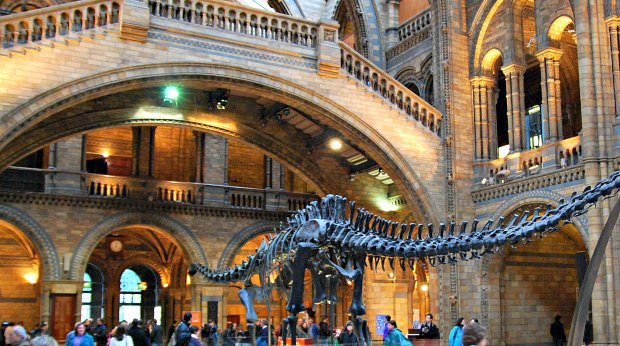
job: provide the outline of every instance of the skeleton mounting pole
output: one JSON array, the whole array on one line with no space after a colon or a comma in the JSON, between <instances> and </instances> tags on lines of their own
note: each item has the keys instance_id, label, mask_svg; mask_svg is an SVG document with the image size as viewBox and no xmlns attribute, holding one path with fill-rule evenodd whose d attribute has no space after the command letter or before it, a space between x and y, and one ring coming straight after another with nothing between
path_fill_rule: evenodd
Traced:
<instances>
[{"instance_id":1,"label":"skeleton mounting pole","mask_svg":"<svg viewBox=\"0 0 620 346\"><path fill-rule=\"evenodd\" d=\"M581 346L585 328L585 323L587 316L594 286L599 268L602 262L606 247L611 237L613 231L616 226L620 213L620 198L618 198L611 212L598 241L585 275L582 287L579 292L578 302L574 311L571 325L571 329L568 341L568 345L573 346Z\"/></svg>"}]
</instances>

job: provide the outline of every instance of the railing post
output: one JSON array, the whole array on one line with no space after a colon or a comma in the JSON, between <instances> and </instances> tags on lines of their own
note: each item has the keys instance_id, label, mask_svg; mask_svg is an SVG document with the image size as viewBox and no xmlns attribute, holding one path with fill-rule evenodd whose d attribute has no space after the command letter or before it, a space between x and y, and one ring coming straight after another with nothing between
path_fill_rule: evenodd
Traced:
<instances>
[{"instance_id":1,"label":"railing post","mask_svg":"<svg viewBox=\"0 0 620 346\"><path fill-rule=\"evenodd\" d=\"M317 41L318 59L317 73L322 76L336 78L339 76L340 68L340 59L341 57L340 48L337 43L338 41L338 30L339 26L336 21L328 20L321 20L319 24L319 29Z\"/></svg>"},{"instance_id":2,"label":"railing post","mask_svg":"<svg viewBox=\"0 0 620 346\"><path fill-rule=\"evenodd\" d=\"M120 29L121 37L128 40L145 43L147 40L150 21L150 13L148 5L144 1L125 0L122 6L120 18Z\"/></svg>"}]
</instances>

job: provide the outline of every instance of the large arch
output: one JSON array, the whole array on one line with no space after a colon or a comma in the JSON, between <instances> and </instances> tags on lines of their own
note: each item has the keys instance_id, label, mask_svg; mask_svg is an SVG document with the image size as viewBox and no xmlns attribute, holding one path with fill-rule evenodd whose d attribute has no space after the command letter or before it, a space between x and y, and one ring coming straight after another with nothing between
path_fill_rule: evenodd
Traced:
<instances>
[{"instance_id":1,"label":"large arch","mask_svg":"<svg viewBox=\"0 0 620 346\"><path fill-rule=\"evenodd\" d=\"M523 192L513 198L506 201L498 207L492 217L493 220L497 220L502 216L506 215L508 212L528 204L550 204L555 207L561 199L567 199L567 197L553 191L547 190L535 190L533 191ZM586 215L581 215L577 217L573 217L572 221L575 225L583 239L588 239L587 219Z\"/></svg>"},{"instance_id":2,"label":"large arch","mask_svg":"<svg viewBox=\"0 0 620 346\"><path fill-rule=\"evenodd\" d=\"M35 247L41 257L41 261L43 268L43 280L59 280L61 277L61 269L60 262L56 248L51 238L41 225L26 213L14 207L0 203L0 223L5 223L11 228L15 228L16 232L22 232Z\"/></svg>"},{"instance_id":3,"label":"large arch","mask_svg":"<svg viewBox=\"0 0 620 346\"><path fill-rule=\"evenodd\" d=\"M217 268L222 270L231 266L237 253L248 241L260 235L273 232L273 230L279 227L278 223L272 222L260 222L246 227L235 234L230 240L223 251L218 263Z\"/></svg>"},{"instance_id":4,"label":"large arch","mask_svg":"<svg viewBox=\"0 0 620 346\"><path fill-rule=\"evenodd\" d=\"M70 277L71 280L81 280L80 276L85 270L90 256L96 246L103 237L115 230L132 225L142 225L155 228L169 235L178 242L178 246L183 249L190 263L195 262L207 264L207 258L204 250L190 229L184 225L170 217L158 214L149 214L137 212L124 212L106 217L95 225L87 232L81 238L75 249L71 264Z\"/></svg>"},{"instance_id":5,"label":"large arch","mask_svg":"<svg viewBox=\"0 0 620 346\"><path fill-rule=\"evenodd\" d=\"M504 326L501 319L497 318L492 318L492 316L501 316L503 313L500 300L501 294L498 286L504 269L508 251L504 251L499 254L492 256L484 256L480 262L480 271L478 292L480 296L480 303L481 323L488 326L490 334L492 339L503 338L506 326ZM557 207L559 200L566 197L556 192L548 190L536 190L522 193L512 198L507 200L494 210L491 220L497 220L502 216L509 220L509 214L518 209L530 205L550 204ZM587 218L585 214L572 219L573 225L583 240L588 239L587 222ZM587 248L588 244L584 240L583 245ZM569 234L565 236L572 239ZM590 249L586 250L591 253Z\"/></svg>"},{"instance_id":6,"label":"large arch","mask_svg":"<svg viewBox=\"0 0 620 346\"><path fill-rule=\"evenodd\" d=\"M334 128L348 138L354 138L361 148L394 177L397 185L416 213L429 222L437 222L439 214L431 200L426 187L412 167L390 141L368 124L358 115L320 93L282 78L247 69L216 64L194 63L168 63L162 64L141 65L108 71L76 80L52 89L33 98L7 113L2 120L5 130L0 139L0 167L4 168L16 160L6 148L12 143L18 147L33 140L31 137L21 137L38 123L53 116L59 112L86 101L114 93L141 88L147 83L160 83L171 80L198 80L206 84L215 83L220 87L231 89L243 88L244 92L263 95L271 99L291 106L319 119L324 124ZM59 126L66 126L69 124L61 121Z\"/></svg>"},{"instance_id":7,"label":"large arch","mask_svg":"<svg viewBox=\"0 0 620 346\"><path fill-rule=\"evenodd\" d=\"M483 45L486 32L489 28L489 26L495 14L503 3L505 0L500 0L494 1L486 0L479 8L479 10L475 17L469 32L472 39L471 41L474 52L471 57L470 66L472 75L475 75L480 64L483 57Z\"/></svg>"}]
</instances>

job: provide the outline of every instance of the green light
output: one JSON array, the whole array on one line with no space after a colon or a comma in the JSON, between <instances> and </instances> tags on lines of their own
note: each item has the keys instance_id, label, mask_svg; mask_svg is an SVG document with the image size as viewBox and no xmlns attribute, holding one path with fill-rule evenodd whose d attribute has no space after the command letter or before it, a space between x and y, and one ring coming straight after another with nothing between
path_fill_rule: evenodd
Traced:
<instances>
[{"instance_id":1,"label":"green light","mask_svg":"<svg viewBox=\"0 0 620 346\"><path fill-rule=\"evenodd\" d=\"M180 95L180 89L174 86L169 86L165 88L164 93L164 102L172 103L176 104L178 99Z\"/></svg>"}]
</instances>

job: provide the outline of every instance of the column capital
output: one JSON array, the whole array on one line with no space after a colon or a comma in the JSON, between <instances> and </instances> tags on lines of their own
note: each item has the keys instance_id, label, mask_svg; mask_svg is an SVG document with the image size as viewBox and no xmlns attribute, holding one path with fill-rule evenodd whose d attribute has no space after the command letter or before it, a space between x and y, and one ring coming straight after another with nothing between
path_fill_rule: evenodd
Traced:
<instances>
[{"instance_id":1,"label":"column capital","mask_svg":"<svg viewBox=\"0 0 620 346\"><path fill-rule=\"evenodd\" d=\"M612 27L611 28L620 26L620 17L618 16L613 16L606 19L605 20L606 23L608 27Z\"/></svg>"},{"instance_id":2,"label":"column capital","mask_svg":"<svg viewBox=\"0 0 620 346\"><path fill-rule=\"evenodd\" d=\"M507 75L508 74L515 72L519 73L523 73L527 70L527 66L523 64L518 63L514 63L512 64L506 65L501 67L502 72Z\"/></svg>"},{"instance_id":3,"label":"column capital","mask_svg":"<svg viewBox=\"0 0 620 346\"><path fill-rule=\"evenodd\" d=\"M491 87L495 85L495 81L493 78L486 76L475 76L471 78L470 77L470 82L473 87L479 86L482 87Z\"/></svg>"},{"instance_id":4,"label":"column capital","mask_svg":"<svg viewBox=\"0 0 620 346\"><path fill-rule=\"evenodd\" d=\"M564 52L560 49L551 47L549 47L535 53L535 55L540 62L542 62L546 59L550 59L558 62Z\"/></svg>"}]
</instances>

